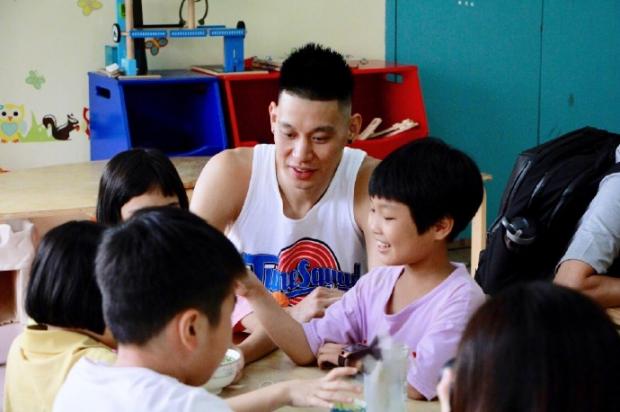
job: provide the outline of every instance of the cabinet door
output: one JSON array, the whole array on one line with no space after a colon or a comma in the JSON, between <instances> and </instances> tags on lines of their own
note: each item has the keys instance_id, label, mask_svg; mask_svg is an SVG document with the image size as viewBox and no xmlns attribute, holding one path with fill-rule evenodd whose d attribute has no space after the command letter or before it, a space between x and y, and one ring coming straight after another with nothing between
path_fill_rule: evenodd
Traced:
<instances>
[{"instance_id":1,"label":"cabinet door","mask_svg":"<svg viewBox=\"0 0 620 412\"><path fill-rule=\"evenodd\" d=\"M401 63L418 65L425 105L429 122L430 135L439 137L472 155L483 171L493 175L493 180L487 184L489 218L493 220L498 211L500 198L517 155L521 150L537 144L538 106L540 72L542 0L531 0L520 2L488 1L386 0L386 46L387 58Z\"/></svg>"},{"instance_id":2,"label":"cabinet door","mask_svg":"<svg viewBox=\"0 0 620 412\"><path fill-rule=\"evenodd\" d=\"M544 7L544 25L542 49L542 73L540 133L541 141L546 141L572 130L588 125L620 133L620 3L616 0L605 0L592 3L556 0L546 0Z\"/></svg>"}]
</instances>

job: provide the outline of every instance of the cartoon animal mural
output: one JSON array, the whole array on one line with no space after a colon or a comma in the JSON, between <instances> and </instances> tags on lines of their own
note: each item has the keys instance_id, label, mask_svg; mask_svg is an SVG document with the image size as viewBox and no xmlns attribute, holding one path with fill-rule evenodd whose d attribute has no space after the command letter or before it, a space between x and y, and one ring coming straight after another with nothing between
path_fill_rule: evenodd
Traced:
<instances>
[{"instance_id":1,"label":"cartoon animal mural","mask_svg":"<svg viewBox=\"0 0 620 412\"><path fill-rule=\"evenodd\" d=\"M83 107L82 118L83 116L84 123L83 121L84 127L84 131L88 138L89 140L90 138L90 123L89 108L87 107Z\"/></svg>"},{"instance_id":2,"label":"cartoon animal mural","mask_svg":"<svg viewBox=\"0 0 620 412\"><path fill-rule=\"evenodd\" d=\"M23 104L5 103L0 103L0 143L35 143L61 141L65 141L72 140L72 131L79 131L83 128L89 138L89 123L88 108L84 108L83 114L84 122L80 126L80 121L72 114L68 114L66 123L59 125L55 117L50 114L43 116L40 124L38 116L34 112L30 111L30 119L27 123L28 112Z\"/></svg>"},{"instance_id":3,"label":"cartoon animal mural","mask_svg":"<svg viewBox=\"0 0 620 412\"><path fill-rule=\"evenodd\" d=\"M24 120L24 106L7 103L4 105L0 105L0 141L3 143L11 142L16 143L25 135L27 126Z\"/></svg>"},{"instance_id":4,"label":"cartoon animal mural","mask_svg":"<svg viewBox=\"0 0 620 412\"><path fill-rule=\"evenodd\" d=\"M56 117L52 115L45 115L42 119L42 125L49 130L51 126L51 135L57 140L69 140L70 134L73 130L79 131L80 127L79 125L79 121L75 118L73 114L67 114L67 122L61 125L57 125Z\"/></svg>"}]
</instances>

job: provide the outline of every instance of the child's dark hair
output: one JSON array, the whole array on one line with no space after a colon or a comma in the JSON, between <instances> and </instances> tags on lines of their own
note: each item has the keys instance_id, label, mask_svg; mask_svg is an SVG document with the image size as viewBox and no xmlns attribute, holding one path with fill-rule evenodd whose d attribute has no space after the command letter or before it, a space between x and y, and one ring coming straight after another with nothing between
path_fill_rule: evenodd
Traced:
<instances>
[{"instance_id":1,"label":"child's dark hair","mask_svg":"<svg viewBox=\"0 0 620 412\"><path fill-rule=\"evenodd\" d=\"M117 154L107 163L100 180L96 211L96 218L98 222L108 225L114 225L122 221L120 208L132 198L154 190L159 189L164 196L177 196L181 209L188 209L189 205L188 199L180 177L173 164L164 153L156 149L149 149L135 148Z\"/></svg>"},{"instance_id":2,"label":"child's dark hair","mask_svg":"<svg viewBox=\"0 0 620 412\"><path fill-rule=\"evenodd\" d=\"M461 151L451 147L439 139L429 137L411 142L390 153L373 171L369 184L369 196L396 201L407 205L420 234L424 233L434 224L444 217L451 217L454 221L453 229L446 240L452 240L465 228L481 204L483 193L483 186L480 172L475 162L467 155Z\"/></svg>"},{"instance_id":3,"label":"child's dark hair","mask_svg":"<svg viewBox=\"0 0 620 412\"><path fill-rule=\"evenodd\" d=\"M189 211L171 207L146 208L139 211L126 222L112 228L105 234L98 252L96 266L97 280L102 291L104 315L108 326L119 343L143 345L159 333L174 316L185 309L194 308L206 314L211 325L215 326L219 323L222 303L233 290L233 281L244 274L245 266L239 254L233 245L223 234Z\"/></svg>"},{"instance_id":4,"label":"child's dark hair","mask_svg":"<svg viewBox=\"0 0 620 412\"><path fill-rule=\"evenodd\" d=\"M620 336L604 310L587 297L575 291L547 282L531 282L517 285L502 291L481 306L468 323L462 337L454 366L454 380L452 396L452 412L485 411L509 412L594 411L618 411L617 388L620 377Z\"/></svg>"},{"instance_id":5,"label":"child's dark hair","mask_svg":"<svg viewBox=\"0 0 620 412\"><path fill-rule=\"evenodd\" d=\"M353 77L350 69L342 55L331 49L310 42L304 46L293 51L289 57L283 62L280 72L279 87L280 92L285 91L309 100L325 101L336 100L342 105L350 105L353 88Z\"/></svg>"},{"instance_id":6,"label":"child's dark hair","mask_svg":"<svg viewBox=\"0 0 620 412\"><path fill-rule=\"evenodd\" d=\"M38 323L59 327L84 329L100 334L104 333L105 327L102 309L102 299L95 277L95 259L98 246L105 226L89 221L72 221L53 228L43 238L37 250L33 263L25 299L25 308L28 316Z\"/></svg>"}]
</instances>

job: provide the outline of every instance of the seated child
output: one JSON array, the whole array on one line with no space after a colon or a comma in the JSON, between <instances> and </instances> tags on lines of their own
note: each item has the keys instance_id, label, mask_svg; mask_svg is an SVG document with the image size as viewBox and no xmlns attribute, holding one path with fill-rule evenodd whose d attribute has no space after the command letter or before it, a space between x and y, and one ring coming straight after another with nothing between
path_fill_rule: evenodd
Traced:
<instances>
[{"instance_id":1,"label":"seated child","mask_svg":"<svg viewBox=\"0 0 620 412\"><path fill-rule=\"evenodd\" d=\"M593 411L610 412L618 410L617 386L620 379L620 335L604 310L584 295L548 282L533 282L513 286L491 298L473 315L463 334L453 366L444 372L438 391L443 412L455 411L470 412L480 411L511 412Z\"/></svg>"},{"instance_id":2,"label":"seated child","mask_svg":"<svg viewBox=\"0 0 620 412\"><path fill-rule=\"evenodd\" d=\"M137 210L145 207L156 206L178 206L184 209L188 209L188 198L181 179L175 167L165 154L156 149L145 149L137 148L121 152L114 156L106 165L100 180L96 211L96 218L98 222L107 225L115 225L127 219Z\"/></svg>"},{"instance_id":3,"label":"seated child","mask_svg":"<svg viewBox=\"0 0 620 412\"><path fill-rule=\"evenodd\" d=\"M97 247L104 229L102 225L87 221L72 221L50 230L43 238L35 255L25 298L25 311L37 323L27 327L12 343L7 360L3 407L4 412L25 411L51 411L55 396L69 371L78 360L84 356L101 361L113 362L116 358L111 348L116 343L106 331L102 312L101 295L95 280L94 267Z\"/></svg>"},{"instance_id":4,"label":"seated child","mask_svg":"<svg viewBox=\"0 0 620 412\"><path fill-rule=\"evenodd\" d=\"M339 382L337 378L355 373L355 368L339 368L321 379L282 382L239 396L223 400L201 388L218 366L231 342L231 315L235 301L233 282L245 273L245 265L232 243L219 231L188 211L175 208L149 208L139 212L126 222L107 231L98 253L96 269L98 283L102 291L105 319L118 342L118 358L114 365L101 364L85 359L76 364L56 398L53 411L67 412L88 410L92 412L151 411L261 411L275 409L286 404L301 406L331 406L331 402L351 402L351 396L337 391L360 391L353 383Z\"/></svg>"},{"instance_id":5,"label":"seated child","mask_svg":"<svg viewBox=\"0 0 620 412\"><path fill-rule=\"evenodd\" d=\"M407 379L409 397L416 399L433 399L436 394L436 384L441 366L454 355L462 332L469 317L484 302L484 295L463 264L449 262L446 243L464 229L481 203L483 191L481 176L476 164L468 156L437 139L428 138L415 141L398 149L385 158L373 172L369 185L371 200L369 224L382 267L374 268L337 302L327 309L324 317L301 325L280 309L254 276L244 277L238 287L237 293L247 297L269 336L298 364L307 364L318 358L319 363L336 363L344 345L370 343L378 334L389 334L396 342L407 345L410 351Z\"/></svg>"}]
</instances>

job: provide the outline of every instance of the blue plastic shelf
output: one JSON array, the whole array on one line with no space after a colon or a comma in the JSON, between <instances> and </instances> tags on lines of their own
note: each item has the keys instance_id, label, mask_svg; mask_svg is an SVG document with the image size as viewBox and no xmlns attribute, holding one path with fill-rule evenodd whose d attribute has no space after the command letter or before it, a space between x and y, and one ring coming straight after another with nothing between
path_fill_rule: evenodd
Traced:
<instances>
[{"instance_id":1,"label":"blue plastic shelf","mask_svg":"<svg viewBox=\"0 0 620 412\"><path fill-rule=\"evenodd\" d=\"M91 160L107 159L122 151L135 147L158 148L170 156L203 156L216 154L228 146L224 117L217 78L186 71L172 70L153 73L162 75L157 79L114 79L98 73L89 73L89 89L91 142Z\"/></svg>"}]
</instances>

